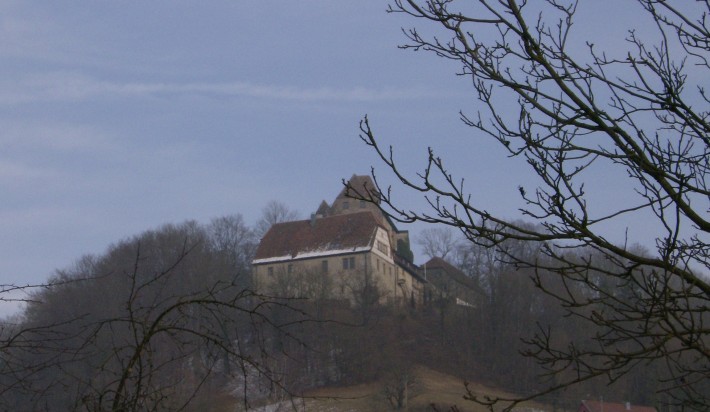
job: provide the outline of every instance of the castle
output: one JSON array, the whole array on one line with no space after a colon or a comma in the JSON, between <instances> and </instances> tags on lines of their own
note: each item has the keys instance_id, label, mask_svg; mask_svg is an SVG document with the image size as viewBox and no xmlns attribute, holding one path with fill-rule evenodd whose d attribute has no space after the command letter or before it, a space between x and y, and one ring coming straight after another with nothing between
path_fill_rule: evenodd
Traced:
<instances>
[{"instance_id":1,"label":"castle","mask_svg":"<svg viewBox=\"0 0 710 412\"><path fill-rule=\"evenodd\" d=\"M253 279L256 290L276 296L318 299L335 299L356 302L369 293L375 295L368 297L382 303L417 306L426 305L435 297L454 297L459 304L470 305L472 285L461 272L441 260L433 259L420 268L413 263L408 231L399 231L390 218L380 210L374 184L369 176L353 175L331 205L323 201L310 219L274 224L263 237L257 249L253 262ZM431 271L431 281L427 280L426 270ZM360 200L360 196L371 200Z\"/></svg>"}]
</instances>

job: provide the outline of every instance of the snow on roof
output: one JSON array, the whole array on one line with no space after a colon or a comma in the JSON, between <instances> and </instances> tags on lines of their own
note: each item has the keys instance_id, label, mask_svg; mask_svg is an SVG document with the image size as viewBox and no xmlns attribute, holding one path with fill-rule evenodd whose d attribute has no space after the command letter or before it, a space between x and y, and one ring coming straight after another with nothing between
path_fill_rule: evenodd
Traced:
<instances>
[{"instance_id":1,"label":"snow on roof","mask_svg":"<svg viewBox=\"0 0 710 412\"><path fill-rule=\"evenodd\" d=\"M258 264L341 254L367 251L372 248L376 231L379 226L375 217L370 211L347 214L276 224L267 232L257 248L253 264Z\"/></svg>"}]
</instances>

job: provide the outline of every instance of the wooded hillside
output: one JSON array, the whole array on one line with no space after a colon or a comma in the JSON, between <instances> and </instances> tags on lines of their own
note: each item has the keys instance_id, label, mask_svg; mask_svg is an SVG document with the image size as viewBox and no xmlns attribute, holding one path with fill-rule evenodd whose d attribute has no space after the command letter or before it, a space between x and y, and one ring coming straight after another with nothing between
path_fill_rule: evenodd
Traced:
<instances>
[{"instance_id":1,"label":"wooded hillside","mask_svg":"<svg viewBox=\"0 0 710 412\"><path fill-rule=\"evenodd\" d=\"M545 375L545 367L519 355L537 348L520 337L541 336L559 342L605 332L581 327L574 318L563 317L559 305L535 288L533 278L543 282L551 275L517 270L502 263L490 250L470 248L456 252L457 265L485 292L473 307L458 305L442 297L423 307L374 305L360 307L340 301L274 298L251 291L248 277L255 240L254 232L238 215L216 219L206 226L193 222L164 226L114 244L103 255L82 257L69 268L58 271L44 288L36 290L22 315L3 321L0 372L0 407L4 410L203 410L225 393L245 408L298 396L318 388L376 382L393 409L404 408L415 381L414 367L422 366L464 378L525 395L546 387L560 377ZM576 408L580 400L590 396L653 405L662 401L656 398L658 370L650 363L619 377L610 387L605 380L587 382L564 392L550 394L540 400L554 407ZM528 253L538 253L526 243L509 245L528 249ZM579 296L599 292L578 289ZM606 285L612 294L616 285Z\"/></svg>"}]
</instances>

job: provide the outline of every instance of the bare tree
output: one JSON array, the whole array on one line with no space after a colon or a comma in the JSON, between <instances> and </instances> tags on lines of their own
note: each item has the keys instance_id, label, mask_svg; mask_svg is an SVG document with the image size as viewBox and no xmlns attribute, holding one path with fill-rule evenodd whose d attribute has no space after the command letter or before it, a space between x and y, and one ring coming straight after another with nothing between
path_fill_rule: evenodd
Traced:
<instances>
[{"instance_id":1,"label":"bare tree","mask_svg":"<svg viewBox=\"0 0 710 412\"><path fill-rule=\"evenodd\" d=\"M295 210L293 210L283 203L278 201L272 200L263 208L261 217L256 224L255 232L258 238L263 237L266 232L271 228L271 226L277 223L286 222L296 220L299 218L299 213Z\"/></svg>"},{"instance_id":2,"label":"bare tree","mask_svg":"<svg viewBox=\"0 0 710 412\"><path fill-rule=\"evenodd\" d=\"M382 147L366 117L361 123L361 135L404 186L424 194L432 209L420 213L396 204L389 189L377 181L377 189L360 196L380 200L383 208L394 218L403 222L421 221L459 228L472 243L498 248L501 258L518 266L556 273L556 282L532 274L536 287L558 299L568 314L587 321L597 332L590 342L556 342L546 327L530 340L527 355L537 360L557 380L541 394L599 377L613 383L641 364L662 364L665 372L658 376L659 391L674 404L705 411L710 403L708 385L710 370L710 285L708 278L710 248L708 244L710 193L707 180L710 163L710 103L704 87L710 70L710 30L708 20L710 1L636 0L635 24L656 32L644 38L629 26L626 51L599 50L590 39L585 45L573 41L578 1L479 0L464 4L450 0L393 0L390 11L406 14L436 27L438 35L427 38L416 28L405 30L409 43L402 48L429 51L459 65L461 75L470 77L481 110L475 114L460 114L464 123L480 134L495 139L514 158L522 158L537 179L537 187L519 187L521 212L537 225L522 225L482 208L469 196L463 180L452 175L430 147L428 162L417 176L404 175L391 148ZM600 169L633 186L633 201L618 199L612 211L585 192L585 183L597 178L594 171ZM635 240L612 242L603 227L626 227L634 221L657 229L654 252L646 254L628 246ZM547 257L542 261L502 247L509 239L537 243ZM587 5L591 7L631 7L628 2ZM506 400L509 407L533 396ZM517 110L511 111L510 102L517 102Z\"/></svg>"},{"instance_id":3,"label":"bare tree","mask_svg":"<svg viewBox=\"0 0 710 412\"><path fill-rule=\"evenodd\" d=\"M386 381L383 390L385 396L393 410L398 410L407 409L410 396L410 392L412 388L416 383L414 372L411 363L401 362L398 365L390 366L386 374Z\"/></svg>"},{"instance_id":4,"label":"bare tree","mask_svg":"<svg viewBox=\"0 0 710 412\"><path fill-rule=\"evenodd\" d=\"M424 254L430 258L437 257L444 259L446 259L448 255L450 259L458 247L458 240L456 237L456 232L452 229L448 227L436 227L424 229L417 238L416 243L420 245Z\"/></svg>"},{"instance_id":5,"label":"bare tree","mask_svg":"<svg viewBox=\"0 0 710 412\"><path fill-rule=\"evenodd\" d=\"M289 393L280 376L274 372L272 352L268 351L267 341L282 334L281 328L286 326L275 322L271 314L276 310L290 315L288 323L291 327L306 320L305 314L292 308L288 302L255 294L236 282L230 254L214 247L209 230L192 221L179 225L168 225L114 245L103 256L82 258L73 267L61 271L41 290L32 295L21 318L13 325L1 324L0 345L0 408L10 410L102 410L125 411L148 410L192 410L198 398L223 390L229 381L238 391L237 396L247 408L250 402L276 392Z\"/></svg>"},{"instance_id":6,"label":"bare tree","mask_svg":"<svg viewBox=\"0 0 710 412\"><path fill-rule=\"evenodd\" d=\"M378 279L370 271L366 266L353 275L344 280L344 287L352 301L356 312L360 313L362 324L367 325L375 315L382 299L385 295Z\"/></svg>"},{"instance_id":7,"label":"bare tree","mask_svg":"<svg viewBox=\"0 0 710 412\"><path fill-rule=\"evenodd\" d=\"M233 281L245 287L250 287L249 276L251 264L258 242L255 232L245 224L243 217L239 214L213 218L208 228L209 243L216 253L223 257L227 260L226 264L231 268Z\"/></svg>"}]
</instances>

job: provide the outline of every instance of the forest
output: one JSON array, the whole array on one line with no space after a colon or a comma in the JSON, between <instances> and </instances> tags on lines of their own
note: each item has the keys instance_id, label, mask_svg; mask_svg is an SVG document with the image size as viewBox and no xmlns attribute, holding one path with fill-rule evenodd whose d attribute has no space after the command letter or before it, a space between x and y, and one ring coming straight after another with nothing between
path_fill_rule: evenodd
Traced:
<instances>
[{"instance_id":1,"label":"forest","mask_svg":"<svg viewBox=\"0 0 710 412\"><path fill-rule=\"evenodd\" d=\"M102 255L82 257L66 269L59 270L44 286L33 291L22 314L3 320L0 341L0 410L121 410L206 410L225 396L245 410L261 404L294 399L310 389L378 381L394 410L406 406L406 389L413 384L411 371L417 364L462 378L501 388L522 396L544 393L538 400L557 410L576 409L581 399L593 397L651 405L662 404L662 370L654 362L632 365L617 376L589 380L563 390L544 392L569 376L548 373L549 369L528 355L537 350L534 338L542 335L556 342L584 342L584 338L603 333L566 314L557 301L535 286L553 275L509 265L494 251L459 239L442 228L425 229L419 242L425 254L441 254L474 280L483 292L473 307L456 305L452 299L436 298L424 307L350 304L332 299L309 299L259 294L250 288L250 262L258 240L271 223L296 216L285 207L270 205L261 221L250 227L239 214L213 219L208 225L190 221L162 226L112 244ZM636 293L627 285L601 285L605 278L599 275L599 286L623 300L623 294ZM544 259L535 244L511 241L505 246ZM573 293L592 296L600 290L579 290Z\"/></svg>"}]
</instances>

